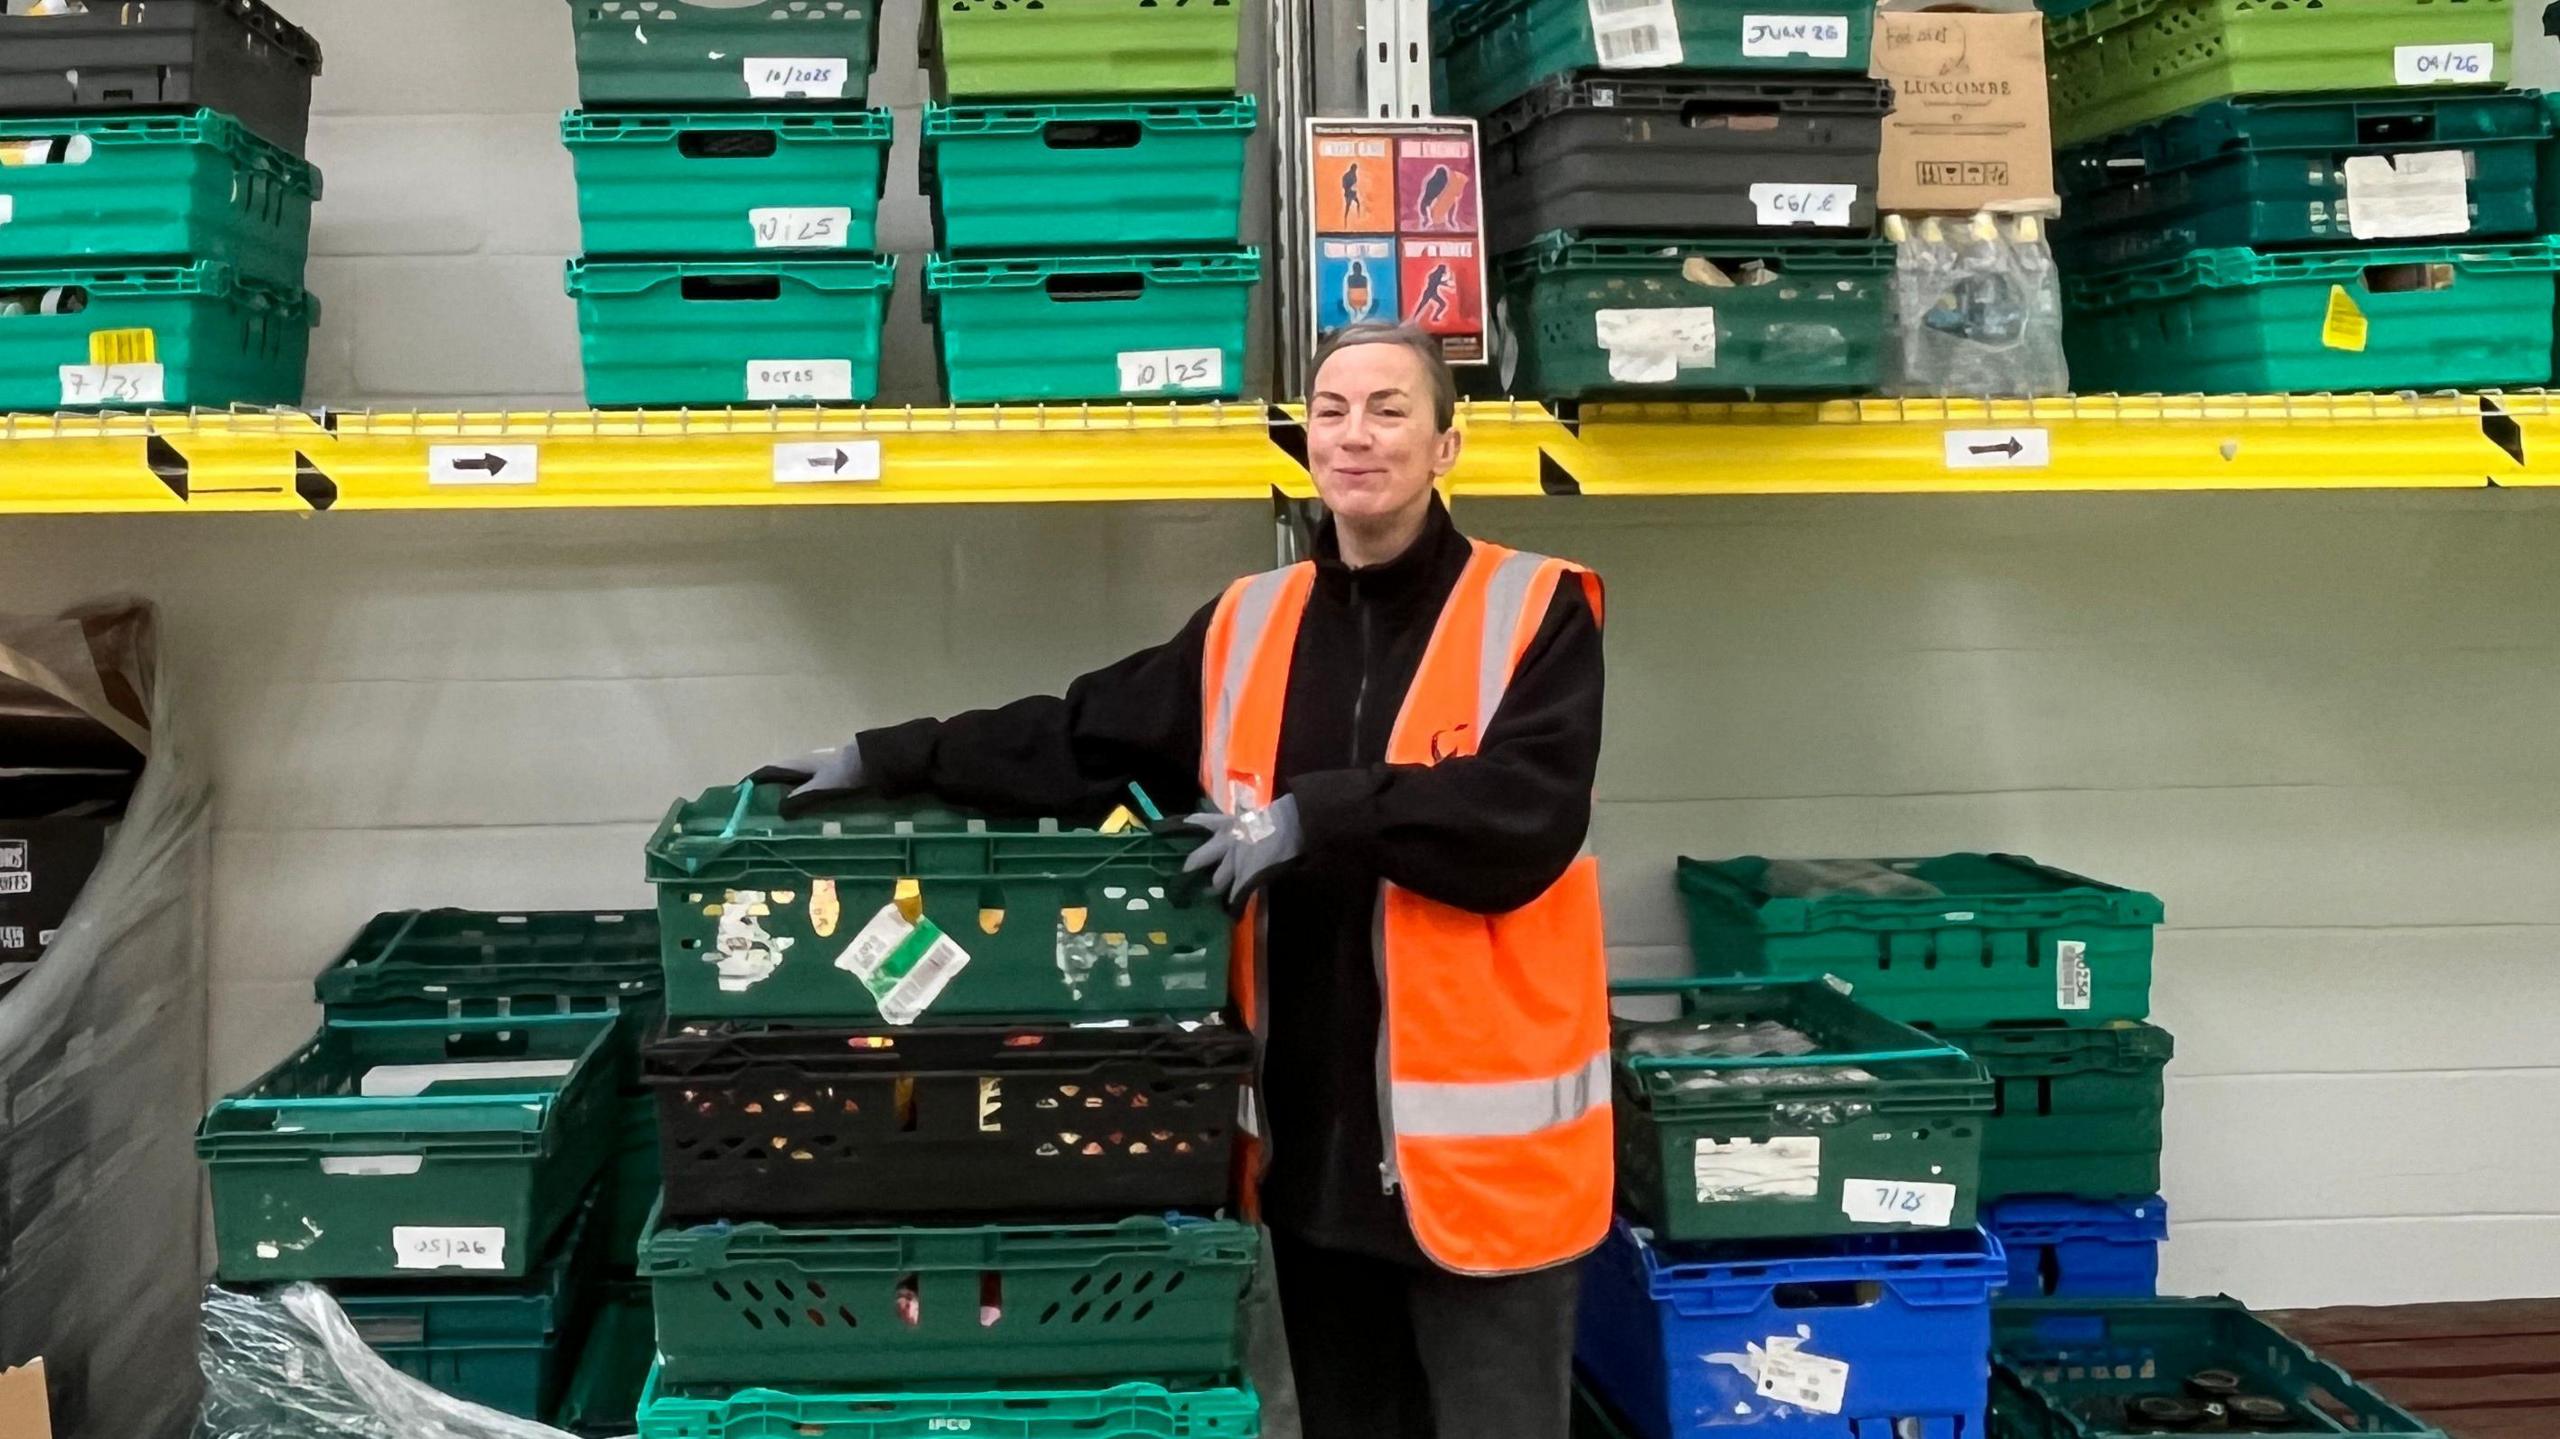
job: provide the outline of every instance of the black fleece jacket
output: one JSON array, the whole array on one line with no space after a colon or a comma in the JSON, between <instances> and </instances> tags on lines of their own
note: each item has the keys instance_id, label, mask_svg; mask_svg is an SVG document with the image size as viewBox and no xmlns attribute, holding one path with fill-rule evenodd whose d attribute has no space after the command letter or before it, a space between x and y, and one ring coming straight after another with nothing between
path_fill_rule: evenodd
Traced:
<instances>
[{"instance_id":1,"label":"black fleece jacket","mask_svg":"<svg viewBox=\"0 0 2560 1439\"><path fill-rule=\"evenodd\" d=\"M1340 561L1329 521L1317 538L1317 578L1296 644L1281 729L1278 789L1296 796L1307 852L1267 887L1270 1002L1262 1091L1271 1165L1262 1189L1265 1219L1314 1245L1424 1264L1398 1199L1384 1190L1375 1056L1382 1006L1370 934L1380 879L1442 902L1487 914L1520 907L1552 884L1583 847L1600 744L1604 672L1599 624L1579 584L1562 585L1474 755L1426 767L1384 763L1387 740L1439 613L1467 560L1470 545L1436 501L1423 534L1398 559L1356 570ZM990 812L1095 819L1122 801L1135 780L1169 812L1198 794L1203 649L1214 601L1172 640L1073 681L1064 697L1036 697L943 720L922 719L858 736L867 779L886 795L929 793Z\"/></svg>"}]
</instances>

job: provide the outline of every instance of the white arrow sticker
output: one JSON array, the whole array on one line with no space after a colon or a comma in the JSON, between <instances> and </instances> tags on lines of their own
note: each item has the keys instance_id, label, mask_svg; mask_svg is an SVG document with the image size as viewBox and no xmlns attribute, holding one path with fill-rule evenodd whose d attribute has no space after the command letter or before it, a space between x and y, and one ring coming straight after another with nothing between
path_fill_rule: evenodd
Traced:
<instances>
[{"instance_id":1,"label":"white arrow sticker","mask_svg":"<svg viewBox=\"0 0 2560 1439\"><path fill-rule=\"evenodd\" d=\"M1951 469L2009 468L2044 468L2050 466L2049 431L2037 427L1989 430L1962 429L1945 431L1945 465Z\"/></svg>"},{"instance_id":2,"label":"white arrow sticker","mask_svg":"<svg viewBox=\"0 0 2560 1439\"><path fill-rule=\"evenodd\" d=\"M539 447L532 445L438 445L430 447L428 477L430 485L495 486L531 485L538 481Z\"/></svg>"},{"instance_id":3,"label":"white arrow sticker","mask_svg":"<svg viewBox=\"0 0 2560 1439\"><path fill-rule=\"evenodd\" d=\"M774 480L778 483L875 483L882 478L881 441L867 439L809 443L782 443L774 446Z\"/></svg>"}]
</instances>

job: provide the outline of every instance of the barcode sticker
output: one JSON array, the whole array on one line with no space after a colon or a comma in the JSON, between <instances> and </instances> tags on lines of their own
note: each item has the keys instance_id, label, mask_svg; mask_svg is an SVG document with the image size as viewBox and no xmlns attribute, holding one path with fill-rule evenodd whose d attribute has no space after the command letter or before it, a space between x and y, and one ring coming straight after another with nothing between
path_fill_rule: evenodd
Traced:
<instances>
[{"instance_id":1,"label":"barcode sticker","mask_svg":"<svg viewBox=\"0 0 2560 1439\"><path fill-rule=\"evenodd\" d=\"M1848 226L1856 193L1855 184L1827 183L1761 183L1749 185L1749 197L1755 208L1758 224L1765 226Z\"/></svg>"},{"instance_id":2,"label":"barcode sticker","mask_svg":"<svg viewBox=\"0 0 2560 1439\"><path fill-rule=\"evenodd\" d=\"M394 1226L395 1268L406 1270L462 1269L467 1270L505 1270L506 1230L502 1227L460 1227Z\"/></svg>"},{"instance_id":3,"label":"barcode sticker","mask_svg":"<svg viewBox=\"0 0 2560 1439\"><path fill-rule=\"evenodd\" d=\"M2490 42L2447 44L2405 45L2394 47L2395 82L2400 85L2459 84L2487 84L2494 78L2496 65L2495 45Z\"/></svg>"},{"instance_id":4,"label":"barcode sticker","mask_svg":"<svg viewBox=\"0 0 2560 1439\"><path fill-rule=\"evenodd\" d=\"M853 362L848 359L759 360L748 362L745 385L748 400L759 402L818 401L849 401L853 399Z\"/></svg>"},{"instance_id":5,"label":"barcode sticker","mask_svg":"<svg viewBox=\"0 0 2560 1439\"><path fill-rule=\"evenodd\" d=\"M165 369L160 363L64 365L58 368L62 403L66 405L145 404L165 403Z\"/></svg>"},{"instance_id":6,"label":"barcode sticker","mask_svg":"<svg viewBox=\"0 0 2560 1439\"><path fill-rule=\"evenodd\" d=\"M835 962L837 967L855 975L872 995L882 1019L893 1025L909 1025L919 1018L968 964L971 956L928 917L909 922L894 901L877 912Z\"/></svg>"},{"instance_id":7,"label":"barcode sticker","mask_svg":"<svg viewBox=\"0 0 2560 1439\"><path fill-rule=\"evenodd\" d=\"M2418 238L2466 233L2471 227L2468 194L2471 168L2466 151L2447 150L2399 154L2350 155L2342 166L2350 233L2356 239Z\"/></svg>"},{"instance_id":8,"label":"barcode sticker","mask_svg":"<svg viewBox=\"0 0 2560 1439\"><path fill-rule=\"evenodd\" d=\"M845 249L850 247L854 213L850 207L778 207L750 209L749 217L757 249Z\"/></svg>"},{"instance_id":9,"label":"barcode sticker","mask_svg":"<svg viewBox=\"0 0 2560 1439\"><path fill-rule=\"evenodd\" d=\"M1846 1362L1811 1354L1798 1347L1802 1341L1792 1336L1773 1336L1759 1355L1758 1395L1814 1413L1837 1415L1845 1406L1850 1367Z\"/></svg>"},{"instance_id":10,"label":"barcode sticker","mask_svg":"<svg viewBox=\"0 0 2560 1439\"><path fill-rule=\"evenodd\" d=\"M1674 0L1586 0L1601 67L1611 69L1656 68L1681 65L1685 61Z\"/></svg>"},{"instance_id":11,"label":"barcode sticker","mask_svg":"<svg viewBox=\"0 0 2560 1439\"><path fill-rule=\"evenodd\" d=\"M1849 22L1845 15L1744 15L1742 23L1742 54L1752 58L1782 58L1798 55L1815 58L1843 59L1848 56Z\"/></svg>"},{"instance_id":12,"label":"barcode sticker","mask_svg":"<svg viewBox=\"0 0 2560 1439\"><path fill-rule=\"evenodd\" d=\"M1938 1182L1877 1180L1852 1178L1843 1182L1841 1212L1854 1223L1946 1227L1952 1224L1956 1185Z\"/></svg>"},{"instance_id":13,"label":"barcode sticker","mask_svg":"<svg viewBox=\"0 0 2560 1439\"><path fill-rule=\"evenodd\" d=\"M848 57L750 57L744 61L744 75L752 99L843 99L852 70Z\"/></svg>"},{"instance_id":14,"label":"barcode sticker","mask_svg":"<svg viewBox=\"0 0 2560 1439\"><path fill-rule=\"evenodd\" d=\"M2092 1005L2092 980L2090 968L2085 957L2086 945L2085 941L2057 940L2055 969L2057 1007L2064 1011L2088 1011Z\"/></svg>"},{"instance_id":15,"label":"barcode sticker","mask_svg":"<svg viewBox=\"0 0 2560 1439\"><path fill-rule=\"evenodd\" d=\"M1223 352L1215 347L1170 350L1119 352L1117 358L1121 394L1146 394L1164 392L1215 391L1224 389Z\"/></svg>"}]
</instances>

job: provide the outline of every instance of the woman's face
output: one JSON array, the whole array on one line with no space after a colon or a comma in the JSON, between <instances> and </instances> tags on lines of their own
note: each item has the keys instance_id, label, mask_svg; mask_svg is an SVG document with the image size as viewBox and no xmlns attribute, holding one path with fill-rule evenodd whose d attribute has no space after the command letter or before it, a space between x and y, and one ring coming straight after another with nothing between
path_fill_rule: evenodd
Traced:
<instances>
[{"instance_id":1,"label":"woman's face","mask_svg":"<svg viewBox=\"0 0 2560 1439\"><path fill-rule=\"evenodd\" d=\"M1437 429L1430 376L1423 359L1399 343L1350 345L1329 357L1315 376L1309 414L1309 465L1321 499L1337 517L1355 521L1393 517L1425 503L1435 481L1455 465L1459 446L1458 432Z\"/></svg>"}]
</instances>

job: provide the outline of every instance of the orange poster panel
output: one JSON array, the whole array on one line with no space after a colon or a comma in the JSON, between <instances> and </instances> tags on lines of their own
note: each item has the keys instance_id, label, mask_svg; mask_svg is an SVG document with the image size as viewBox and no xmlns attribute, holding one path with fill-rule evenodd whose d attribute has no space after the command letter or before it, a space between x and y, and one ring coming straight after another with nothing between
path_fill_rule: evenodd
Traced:
<instances>
[{"instance_id":1,"label":"orange poster panel","mask_svg":"<svg viewBox=\"0 0 2560 1439\"><path fill-rule=\"evenodd\" d=\"M1315 196L1317 231L1336 234L1391 233L1396 229L1397 204L1393 140L1383 135L1319 135L1315 142Z\"/></svg>"}]
</instances>

